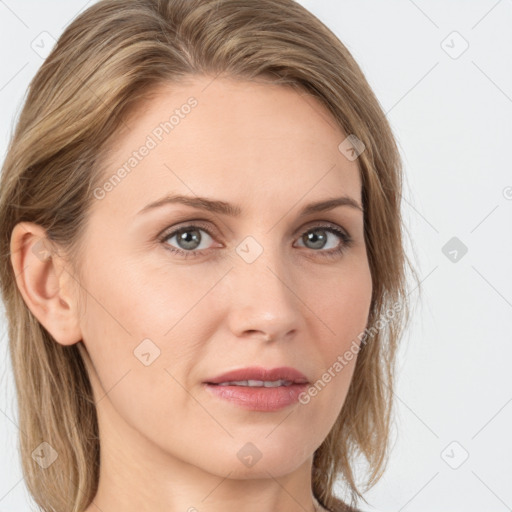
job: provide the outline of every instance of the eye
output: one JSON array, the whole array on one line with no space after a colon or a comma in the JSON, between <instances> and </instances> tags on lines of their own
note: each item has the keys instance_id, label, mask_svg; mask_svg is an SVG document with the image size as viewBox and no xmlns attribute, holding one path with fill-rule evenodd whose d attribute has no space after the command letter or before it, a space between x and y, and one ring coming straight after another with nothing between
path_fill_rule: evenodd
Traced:
<instances>
[{"instance_id":1,"label":"eye","mask_svg":"<svg viewBox=\"0 0 512 512\"><path fill-rule=\"evenodd\" d=\"M197 225L187 225L172 231L163 235L159 240L165 245L168 250L186 258L192 256L198 256L207 251L213 239L208 230ZM172 240L175 239L174 246L168 243Z\"/></svg>"},{"instance_id":2,"label":"eye","mask_svg":"<svg viewBox=\"0 0 512 512\"><path fill-rule=\"evenodd\" d=\"M210 251L213 238L207 228L197 224L184 226L165 233L159 237L160 242L163 243L166 249L184 258L201 256ZM321 256L328 257L338 257L346 250L353 245L353 239L344 231L340 228L330 225L322 225L312 227L303 233L299 240L303 245L298 247L304 247L311 250Z\"/></svg>"},{"instance_id":3,"label":"eye","mask_svg":"<svg viewBox=\"0 0 512 512\"><path fill-rule=\"evenodd\" d=\"M353 239L345 232L339 228L330 225L328 226L315 226L304 233L299 240L303 243L306 248L310 248L317 252L319 252L323 255L329 257L334 257L340 254L353 245Z\"/></svg>"}]
</instances>

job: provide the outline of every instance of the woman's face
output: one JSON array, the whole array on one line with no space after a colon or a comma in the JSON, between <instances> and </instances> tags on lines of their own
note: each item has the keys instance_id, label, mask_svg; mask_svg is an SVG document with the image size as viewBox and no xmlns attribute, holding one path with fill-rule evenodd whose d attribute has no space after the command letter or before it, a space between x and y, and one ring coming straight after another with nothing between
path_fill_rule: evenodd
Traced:
<instances>
[{"instance_id":1,"label":"woman's face","mask_svg":"<svg viewBox=\"0 0 512 512\"><path fill-rule=\"evenodd\" d=\"M361 183L357 161L346 157L338 147L346 138L329 114L314 97L281 86L197 76L192 85L166 86L126 122L107 162L101 187L97 189L86 234L83 275L85 306L79 321L97 404L103 447L163 465L170 460L179 460L216 475L247 478L287 474L307 462L332 428L346 397L356 359L336 365L367 325L372 286L364 239L363 210L348 204L302 212L308 205L344 197L361 206ZM206 382L228 371L255 366L269 369L287 366L302 372L311 385L328 374L315 396L279 406L275 405L287 392L238 386L239 402L221 398ZM167 201L162 198L178 196L191 201ZM251 399L256 394L260 409Z\"/></svg>"}]
</instances>

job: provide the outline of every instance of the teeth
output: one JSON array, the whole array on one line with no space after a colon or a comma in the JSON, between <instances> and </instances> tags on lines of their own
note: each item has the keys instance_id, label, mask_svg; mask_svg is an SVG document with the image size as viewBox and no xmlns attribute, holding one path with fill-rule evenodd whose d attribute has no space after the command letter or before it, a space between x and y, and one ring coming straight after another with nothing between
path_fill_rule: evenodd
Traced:
<instances>
[{"instance_id":1,"label":"teeth","mask_svg":"<svg viewBox=\"0 0 512 512\"><path fill-rule=\"evenodd\" d=\"M239 386L256 387L270 387L289 386L294 382L290 381L284 380L280 379L282 380L270 381L251 380L239 381L232 381L220 383L218 385L222 386L235 385Z\"/></svg>"},{"instance_id":2,"label":"teeth","mask_svg":"<svg viewBox=\"0 0 512 512\"><path fill-rule=\"evenodd\" d=\"M284 386L288 386L292 384L292 382L290 381L283 380L280 380L276 381L266 381L263 383L264 387L276 387L284 385Z\"/></svg>"}]
</instances>

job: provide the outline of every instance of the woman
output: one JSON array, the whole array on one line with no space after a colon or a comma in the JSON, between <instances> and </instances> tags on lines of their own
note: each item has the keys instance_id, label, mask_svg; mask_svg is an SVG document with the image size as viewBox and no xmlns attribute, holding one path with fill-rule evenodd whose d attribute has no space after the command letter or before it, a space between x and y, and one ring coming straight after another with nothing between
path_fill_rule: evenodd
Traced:
<instances>
[{"instance_id":1,"label":"woman","mask_svg":"<svg viewBox=\"0 0 512 512\"><path fill-rule=\"evenodd\" d=\"M326 26L293 0L102 0L82 13L65 31L32 82L3 166L0 202L2 265L0 273L19 408L20 448L27 487L42 510L63 512L166 511L352 511L363 494L356 482L355 463L361 455L368 465L366 489L376 483L385 468L392 406L393 368L398 340L408 318L400 209L402 164L390 127L364 76L346 48ZM344 485L350 499L344 500L334 494L336 481Z\"/></svg>"}]
</instances>

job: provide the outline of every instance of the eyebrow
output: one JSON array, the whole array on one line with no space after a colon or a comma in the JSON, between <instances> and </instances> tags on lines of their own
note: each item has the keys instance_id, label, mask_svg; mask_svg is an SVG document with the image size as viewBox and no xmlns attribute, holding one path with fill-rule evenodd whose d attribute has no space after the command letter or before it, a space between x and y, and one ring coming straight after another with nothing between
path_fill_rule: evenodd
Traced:
<instances>
[{"instance_id":1,"label":"eyebrow","mask_svg":"<svg viewBox=\"0 0 512 512\"><path fill-rule=\"evenodd\" d=\"M137 215L156 209L169 204L180 204L221 214L233 217L237 217L241 215L242 211L241 207L221 200L214 200L203 197L179 195L167 195L167 196L148 204L137 213ZM354 199L348 196L341 196L311 203L305 206L299 213L300 217L306 216L315 213L327 211L342 206L347 206L364 212L362 206Z\"/></svg>"}]
</instances>

